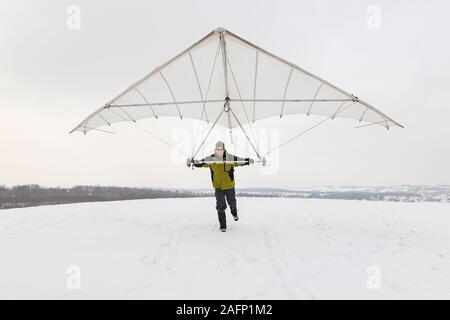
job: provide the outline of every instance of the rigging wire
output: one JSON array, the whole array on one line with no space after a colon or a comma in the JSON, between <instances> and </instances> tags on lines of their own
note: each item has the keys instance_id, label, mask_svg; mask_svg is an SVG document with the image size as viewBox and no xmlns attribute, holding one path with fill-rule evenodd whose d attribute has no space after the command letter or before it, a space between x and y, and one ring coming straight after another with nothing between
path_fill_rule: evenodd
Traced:
<instances>
[{"instance_id":1,"label":"rigging wire","mask_svg":"<svg viewBox=\"0 0 450 320\"><path fill-rule=\"evenodd\" d=\"M353 103L344 108L343 108L334 114L320 121L319 122L303 131L291 138L279 145L265 153L263 156L264 157L277 150L296 139L297 138L303 135L322 124L330 119L334 118L336 115L342 112L350 107L354 105L354 103Z\"/></svg>"},{"instance_id":2,"label":"rigging wire","mask_svg":"<svg viewBox=\"0 0 450 320\"><path fill-rule=\"evenodd\" d=\"M203 105L202 112L199 124L198 123L197 129L193 143L192 155L192 159L194 154L197 143L197 141L199 137L199 133L201 124L202 124L203 116L206 112L206 105L208 98L209 93L212 80L216 64L217 58L219 52L220 46L220 41L219 43L216 50L216 54L214 60L213 65L210 76L207 90ZM209 122L208 119L207 122Z\"/></svg>"},{"instance_id":3,"label":"rigging wire","mask_svg":"<svg viewBox=\"0 0 450 320\"><path fill-rule=\"evenodd\" d=\"M141 126L134 120L135 121L131 121L131 123L139 129L144 132L163 143L170 147L189 157L189 155L181 149L170 143L164 139L155 134ZM108 110L117 116L123 119L124 121L129 122L130 122L130 121L119 114L115 112L108 107L107 110Z\"/></svg>"}]
</instances>

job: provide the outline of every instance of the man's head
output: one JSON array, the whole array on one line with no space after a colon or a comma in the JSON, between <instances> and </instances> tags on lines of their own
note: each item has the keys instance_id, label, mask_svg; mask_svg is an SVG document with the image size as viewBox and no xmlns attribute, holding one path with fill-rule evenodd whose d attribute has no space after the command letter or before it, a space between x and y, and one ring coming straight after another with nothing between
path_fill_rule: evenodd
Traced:
<instances>
[{"instance_id":1,"label":"man's head","mask_svg":"<svg viewBox=\"0 0 450 320\"><path fill-rule=\"evenodd\" d=\"M218 158L223 157L225 150L225 146L223 142L222 141L218 141L216 144L215 149L215 156L220 157Z\"/></svg>"}]
</instances>

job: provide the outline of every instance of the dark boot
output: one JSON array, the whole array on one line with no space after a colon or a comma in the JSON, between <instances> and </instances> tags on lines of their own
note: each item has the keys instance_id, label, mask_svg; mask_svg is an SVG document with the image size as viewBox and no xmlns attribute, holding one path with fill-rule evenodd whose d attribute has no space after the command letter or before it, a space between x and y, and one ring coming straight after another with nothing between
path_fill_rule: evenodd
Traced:
<instances>
[{"instance_id":1,"label":"dark boot","mask_svg":"<svg viewBox=\"0 0 450 320\"><path fill-rule=\"evenodd\" d=\"M234 207L229 208L231 209L231 214L232 214L235 221L238 221L239 217L238 216L237 209L238 208Z\"/></svg>"},{"instance_id":2,"label":"dark boot","mask_svg":"<svg viewBox=\"0 0 450 320\"><path fill-rule=\"evenodd\" d=\"M218 217L221 231L222 230L226 230L226 216L224 211L218 211Z\"/></svg>"}]
</instances>

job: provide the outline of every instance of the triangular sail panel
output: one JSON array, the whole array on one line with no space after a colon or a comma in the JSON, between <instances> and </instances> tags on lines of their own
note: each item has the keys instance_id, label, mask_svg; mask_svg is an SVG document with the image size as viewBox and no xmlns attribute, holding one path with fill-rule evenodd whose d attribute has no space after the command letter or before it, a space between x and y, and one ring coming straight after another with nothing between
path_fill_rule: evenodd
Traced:
<instances>
[{"instance_id":1,"label":"triangular sail panel","mask_svg":"<svg viewBox=\"0 0 450 320\"><path fill-rule=\"evenodd\" d=\"M320 115L332 118L351 118L369 125L375 124L388 128L401 125L377 109L349 93L310 73L297 66L278 57L224 29L218 28L184 51L156 69L90 115L71 131L87 132L122 121L136 121L140 119L149 118L171 117L196 119L213 123L230 129L270 117L282 117L294 114Z\"/></svg>"}]
</instances>

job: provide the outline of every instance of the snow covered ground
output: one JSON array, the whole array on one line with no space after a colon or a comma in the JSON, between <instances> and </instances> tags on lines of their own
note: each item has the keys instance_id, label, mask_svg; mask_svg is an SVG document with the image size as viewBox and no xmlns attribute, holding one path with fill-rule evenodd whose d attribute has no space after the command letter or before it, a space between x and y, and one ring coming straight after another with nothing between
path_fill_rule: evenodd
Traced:
<instances>
[{"instance_id":1,"label":"snow covered ground","mask_svg":"<svg viewBox=\"0 0 450 320\"><path fill-rule=\"evenodd\" d=\"M105 298L146 299L236 299L261 299L388 298L450 298L450 203L408 203L338 200L238 198L241 220L235 223L227 211L229 229L227 233L219 233L213 198L142 200L48 206L0 211L0 298L85 299Z\"/></svg>"}]
</instances>

